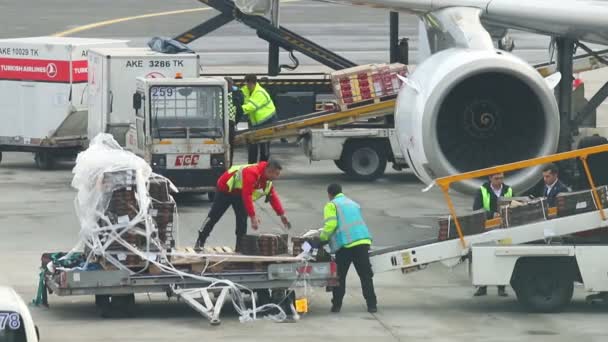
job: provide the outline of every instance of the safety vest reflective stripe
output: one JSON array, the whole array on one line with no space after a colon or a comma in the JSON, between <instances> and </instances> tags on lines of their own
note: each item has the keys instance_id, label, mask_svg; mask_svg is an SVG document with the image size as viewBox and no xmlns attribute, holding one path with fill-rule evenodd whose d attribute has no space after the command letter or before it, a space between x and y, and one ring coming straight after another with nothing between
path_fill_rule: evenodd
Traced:
<instances>
[{"instance_id":1,"label":"safety vest reflective stripe","mask_svg":"<svg viewBox=\"0 0 608 342\"><path fill-rule=\"evenodd\" d=\"M486 187L482 185L480 189L482 196L482 201L483 207L486 211L490 211L491 207L490 209L491 196L489 192ZM512 188L509 188L503 197L512 197Z\"/></svg>"},{"instance_id":2,"label":"safety vest reflective stripe","mask_svg":"<svg viewBox=\"0 0 608 342\"><path fill-rule=\"evenodd\" d=\"M236 115L237 109L233 102L233 95L232 93L228 93L227 97L229 113L229 120L231 121L235 121L236 119Z\"/></svg>"},{"instance_id":3,"label":"safety vest reflective stripe","mask_svg":"<svg viewBox=\"0 0 608 342\"><path fill-rule=\"evenodd\" d=\"M230 173L234 173L227 182L228 190L230 193L235 189L242 189L243 181L243 177L242 175L244 168L251 166L256 164L247 164L245 165L239 165L231 167L228 171ZM266 181L266 185L263 190L259 189L254 189L252 196L253 200L255 201L264 196L269 195L272 189L272 181Z\"/></svg>"},{"instance_id":4,"label":"safety vest reflective stripe","mask_svg":"<svg viewBox=\"0 0 608 342\"><path fill-rule=\"evenodd\" d=\"M330 218L326 218L324 221L324 223L330 222L333 221L337 221L337 217L328 217Z\"/></svg>"}]
</instances>

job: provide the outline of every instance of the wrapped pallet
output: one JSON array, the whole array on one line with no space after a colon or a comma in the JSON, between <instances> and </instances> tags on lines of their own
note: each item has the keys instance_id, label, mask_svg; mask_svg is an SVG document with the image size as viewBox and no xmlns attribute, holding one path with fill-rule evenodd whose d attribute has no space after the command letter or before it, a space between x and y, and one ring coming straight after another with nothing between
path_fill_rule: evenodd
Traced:
<instances>
[{"instance_id":1,"label":"wrapped pallet","mask_svg":"<svg viewBox=\"0 0 608 342\"><path fill-rule=\"evenodd\" d=\"M459 215L458 218L464 236L478 234L484 232L485 228L486 214L485 210L481 209L473 212L467 215ZM447 217L439 219L439 229L438 240L442 241L445 240L455 239L459 238L457 231L456 225L451 215L447 216Z\"/></svg>"},{"instance_id":2,"label":"wrapped pallet","mask_svg":"<svg viewBox=\"0 0 608 342\"><path fill-rule=\"evenodd\" d=\"M166 253L171 247L167 242L167 226L173 221L174 202L170 196L156 195L167 203L173 203L161 217L152 218L153 202L148 189L151 177L158 181L159 176L153 175L150 166L142 159L130 152L123 150L110 134L100 134L91 141L88 149L79 154L73 171L74 175L72 185L78 192L75 204L81 227L81 241L85 247L88 262L95 258L103 267L138 272L146 269L150 261L167 261ZM166 188L174 187L167 179ZM161 225L165 231L158 231Z\"/></svg>"},{"instance_id":3,"label":"wrapped pallet","mask_svg":"<svg viewBox=\"0 0 608 342\"><path fill-rule=\"evenodd\" d=\"M164 248L168 250L175 247L175 241L176 237L174 233L176 228L174 224L174 219L176 216L176 202L170 193L173 186L167 178L154 174L153 173L148 182L148 191L152 201L150 212L158 232L158 237L163 244Z\"/></svg>"}]
</instances>

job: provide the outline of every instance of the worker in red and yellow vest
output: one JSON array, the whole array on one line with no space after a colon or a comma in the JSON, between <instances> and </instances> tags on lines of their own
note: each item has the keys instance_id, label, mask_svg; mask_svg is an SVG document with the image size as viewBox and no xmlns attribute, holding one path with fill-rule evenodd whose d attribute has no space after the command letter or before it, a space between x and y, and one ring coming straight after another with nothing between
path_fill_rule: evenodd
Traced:
<instances>
[{"instance_id":1,"label":"worker in red and yellow vest","mask_svg":"<svg viewBox=\"0 0 608 342\"><path fill-rule=\"evenodd\" d=\"M250 218L252 227L255 231L259 228L260 222L254 207L254 201L265 197L288 230L292 226L286 216L278 195L273 185L273 181L279 177L282 169L281 164L274 159L267 162L260 162L256 164L233 166L218 179L216 192L212 206L202 226L199 230L199 235L194 248L202 249L215 225L231 205L236 217L236 250L239 249L241 239L247 232L247 218Z\"/></svg>"},{"instance_id":2,"label":"worker in red and yellow vest","mask_svg":"<svg viewBox=\"0 0 608 342\"><path fill-rule=\"evenodd\" d=\"M363 295L366 301L368 312L373 313L377 312L377 300L374 289L372 269L369 256L369 252L372 241L372 237L362 215L360 207L357 203L347 197L343 194L341 184L330 184L327 189L328 196L330 200L324 207L324 227L320 229L320 241L329 243L332 253L335 253L335 258L339 280L339 285L333 288L332 305L331 311L335 313L340 312L346 287L346 277L351 264L353 264L360 279Z\"/></svg>"},{"instance_id":3,"label":"worker in red and yellow vest","mask_svg":"<svg viewBox=\"0 0 608 342\"><path fill-rule=\"evenodd\" d=\"M242 106L243 112L248 117L252 128L258 128L264 125L272 123L276 118L276 108L269 94L257 81L256 75L252 74L247 74L244 80L246 84L240 89L244 95L244 101ZM251 144L248 147L248 163L254 163L258 161L267 161L270 156L270 143L266 142L267 143ZM259 159L258 157L259 150Z\"/></svg>"}]
</instances>

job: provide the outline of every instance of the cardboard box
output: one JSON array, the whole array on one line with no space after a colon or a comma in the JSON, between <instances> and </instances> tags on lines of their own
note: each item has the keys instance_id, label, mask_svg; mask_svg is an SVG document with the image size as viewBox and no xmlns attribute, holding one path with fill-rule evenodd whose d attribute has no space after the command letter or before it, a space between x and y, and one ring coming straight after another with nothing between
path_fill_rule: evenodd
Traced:
<instances>
[{"instance_id":1,"label":"cardboard box","mask_svg":"<svg viewBox=\"0 0 608 342\"><path fill-rule=\"evenodd\" d=\"M502 227L506 228L525 224L542 221L547 219L548 211L548 204L545 198L537 198L539 199L530 200L524 203L517 201L512 201L511 204L500 207L500 213L502 221Z\"/></svg>"},{"instance_id":2,"label":"cardboard box","mask_svg":"<svg viewBox=\"0 0 608 342\"><path fill-rule=\"evenodd\" d=\"M561 193L556 196L557 217L562 217L593 211L599 209L594 198L591 190L580 191L567 193ZM596 188L601 201L602 208L608 208L608 186L604 185Z\"/></svg>"},{"instance_id":3,"label":"cardboard box","mask_svg":"<svg viewBox=\"0 0 608 342\"><path fill-rule=\"evenodd\" d=\"M472 235L481 233L485 231L486 211L482 209L473 212L467 215L459 215L458 218L462 231L463 235ZM447 217L439 219L439 230L438 239L440 241L459 238L456 226L451 215Z\"/></svg>"},{"instance_id":4,"label":"cardboard box","mask_svg":"<svg viewBox=\"0 0 608 342\"><path fill-rule=\"evenodd\" d=\"M330 74L333 89L339 105L342 107L361 102L367 101L397 94L400 88L402 82L398 79L397 75L403 76L407 75L407 66L397 63L392 64L371 64L335 71Z\"/></svg>"}]
</instances>

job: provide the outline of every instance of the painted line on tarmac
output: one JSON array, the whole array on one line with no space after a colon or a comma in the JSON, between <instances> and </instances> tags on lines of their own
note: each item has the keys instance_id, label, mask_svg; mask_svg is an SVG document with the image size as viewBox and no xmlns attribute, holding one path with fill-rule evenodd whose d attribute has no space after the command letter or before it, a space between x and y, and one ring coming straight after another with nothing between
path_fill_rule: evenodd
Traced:
<instances>
[{"instance_id":1,"label":"painted line on tarmac","mask_svg":"<svg viewBox=\"0 0 608 342\"><path fill-rule=\"evenodd\" d=\"M97 28L111 25L124 22L136 20L146 19L156 17L174 15L185 14L197 12L207 11L213 9L210 7L200 7L198 8L186 9L152 13L134 16L125 17L107 20L84 25L78 26L64 31L56 32L50 36L60 37L67 36L72 34ZM299 1L301 0L283 0L282 3L290 3Z\"/></svg>"},{"instance_id":2,"label":"painted line on tarmac","mask_svg":"<svg viewBox=\"0 0 608 342\"><path fill-rule=\"evenodd\" d=\"M196 8L152 13L147 14L113 19L102 21L80 26L67 30L59 32L52 34L52 36L61 37L84 31L115 24L130 21L144 19L162 16L174 15L205 11L212 9L208 7L203 8Z\"/></svg>"}]
</instances>

